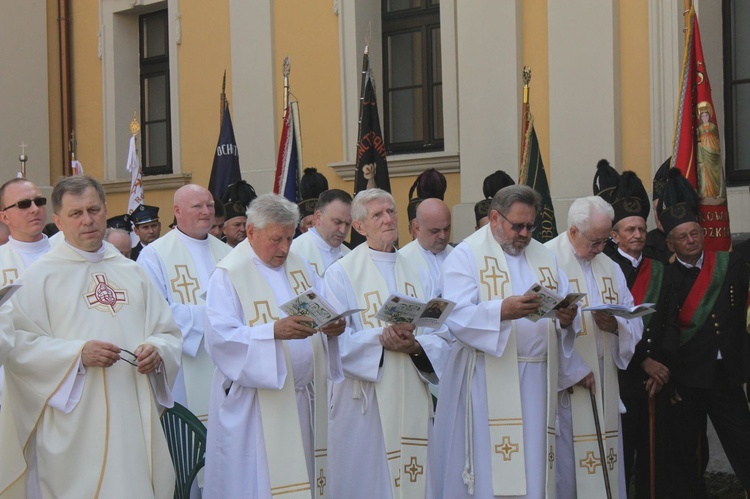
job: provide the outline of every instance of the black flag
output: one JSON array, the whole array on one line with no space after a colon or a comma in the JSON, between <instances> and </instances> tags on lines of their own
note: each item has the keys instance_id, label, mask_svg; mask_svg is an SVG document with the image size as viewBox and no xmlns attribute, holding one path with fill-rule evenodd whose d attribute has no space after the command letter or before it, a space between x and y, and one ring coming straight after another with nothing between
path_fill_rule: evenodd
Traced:
<instances>
[{"instance_id":1,"label":"black flag","mask_svg":"<svg viewBox=\"0 0 750 499\"><path fill-rule=\"evenodd\" d=\"M386 156L386 148L381 131L374 83L367 50L364 54L362 76L362 93L360 99L360 113L355 180L354 185L354 194L370 188L378 188L391 192ZM363 236L352 230L351 243L353 247L364 241Z\"/></svg>"},{"instance_id":2,"label":"black flag","mask_svg":"<svg viewBox=\"0 0 750 499\"><path fill-rule=\"evenodd\" d=\"M216 149L212 167L208 189L213 194L216 199L220 199L228 186L240 180L241 176L239 162L239 155L234 133L228 105L225 105L225 108L218 143Z\"/></svg>"}]
</instances>

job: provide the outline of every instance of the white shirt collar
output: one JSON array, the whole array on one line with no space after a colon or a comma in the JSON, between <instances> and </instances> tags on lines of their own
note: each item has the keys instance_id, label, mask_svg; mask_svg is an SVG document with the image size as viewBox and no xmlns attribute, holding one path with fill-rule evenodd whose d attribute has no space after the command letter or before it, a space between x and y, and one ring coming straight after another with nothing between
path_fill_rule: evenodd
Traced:
<instances>
[{"instance_id":1,"label":"white shirt collar","mask_svg":"<svg viewBox=\"0 0 750 499\"><path fill-rule=\"evenodd\" d=\"M643 258L643 254L641 252L641 255L636 259L627 253L623 251L618 247L617 250L618 251L620 255L624 257L630 261L633 268L637 268L640 264L641 263Z\"/></svg>"},{"instance_id":2,"label":"white shirt collar","mask_svg":"<svg viewBox=\"0 0 750 499\"><path fill-rule=\"evenodd\" d=\"M49 249L50 245L48 237L44 234L42 234L43 238L38 241L28 242L19 241L10 236L8 242L15 250L21 253L38 253L47 251Z\"/></svg>"},{"instance_id":3,"label":"white shirt collar","mask_svg":"<svg viewBox=\"0 0 750 499\"><path fill-rule=\"evenodd\" d=\"M334 247L327 243L317 231L315 227L311 227L308 231L314 242L320 251L328 253L332 255L337 255L341 253L341 247Z\"/></svg>"},{"instance_id":4,"label":"white shirt collar","mask_svg":"<svg viewBox=\"0 0 750 499\"><path fill-rule=\"evenodd\" d=\"M100 262L104 259L105 253L105 246L102 242L102 245L97 251L93 252L84 251L73 246L65 239L65 244L71 249L83 258L90 263L96 263Z\"/></svg>"},{"instance_id":5,"label":"white shirt collar","mask_svg":"<svg viewBox=\"0 0 750 499\"><path fill-rule=\"evenodd\" d=\"M702 267L703 262L705 253L703 252L702 252L700 257L696 263L694 266L683 261L678 257L676 256L677 261L678 261L684 266L689 269L692 268L696 268L701 269Z\"/></svg>"}]
</instances>

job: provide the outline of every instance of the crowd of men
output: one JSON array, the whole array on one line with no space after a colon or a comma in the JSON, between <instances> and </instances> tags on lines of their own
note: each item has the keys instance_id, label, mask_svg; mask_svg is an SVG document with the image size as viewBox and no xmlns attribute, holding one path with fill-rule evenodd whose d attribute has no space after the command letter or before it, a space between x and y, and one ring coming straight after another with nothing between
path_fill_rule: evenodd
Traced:
<instances>
[{"instance_id":1,"label":"crowd of men","mask_svg":"<svg viewBox=\"0 0 750 499\"><path fill-rule=\"evenodd\" d=\"M90 177L62 178L51 193L52 217L60 234L46 236L47 200L30 180L14 179L0 186L0 220L9 230L8 242L0 246L3 285L21 284L0 310L0 360L5 372L0 410L0 497L172 497L176 477L158 418L164 409L180 402L208 426L204 475L194 485L194 498L403 498L578 497L705 498L706 420L710 417L740 483L750 491L750 411L744 386L750 378L747 248L732 253L704 251L695 191L676 171L660 170L654 189L656 229L646 232L651 203L640 179L631 172L620 174L605 162L598 166L594 196L578 198L569 209L566 231L544 245L532 238L542 197L499 170L486 178L483 199L475 208L477 230L458 245L451 245L451 210L442 199L447 185L433 169L417 178L409 208L411 242L399 245L398 215L392 195L376 188L355 195L329 187L313 168L305 172L305 198L299 205L273 194L257 194L245 181L232 185L219 201L201 185L186 185L174 192L174 228L162 236L158 207L142 205L129 216L108 217L103 187ZM375 314L393 293L426 302L437 296L456 304L446 321L436 328L381 322ZM315 291L339 311L357 312L316 329L306 316L287 315L280 306L306 291ZM539 319L540 285L557 294L584 293L579 303L566 303ZM656 313L628 318L588 307L631 306L654 302ZM351 249L345 244L352 229L366 242Z\"/></svg>"}]
</instances>

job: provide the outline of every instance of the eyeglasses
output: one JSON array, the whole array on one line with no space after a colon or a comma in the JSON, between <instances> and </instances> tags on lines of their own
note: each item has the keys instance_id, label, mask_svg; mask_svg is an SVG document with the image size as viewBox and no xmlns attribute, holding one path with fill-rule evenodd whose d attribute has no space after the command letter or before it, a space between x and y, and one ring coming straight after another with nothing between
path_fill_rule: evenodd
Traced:
<instances>
[{"instance_id":1,"label":"eyeglasses","mask_svg":"<svg viewBox=\"0 0 750 499\"><path fill-rule=\"evenodd\" d=\"M121 348L120 351L120 359L135 367L138 367L138 360L136 355L132 352ZM131 360L122 356L123 352L133 358Z\"/></svg>"},{"instance_id":2,"label":"eyeglasses","mask_svg":"<svg viewBox=\"0 0 750 499\"><path fill-rule=\"evenodd\" d=\"M46 205L47 201L46 197L39 197L32 199L27 199L21 200L1 210L2 211L6 211L11 208L16 207L22 210L30 209L32 203L38 207L42 207Z\"/></svg>"},{"instance_id":3,"label":"eyeglasses","mask_svg":"<svg viewBox=\"0 0 750 499\"><path fill-rule=\"evenodd\" d=\"M507 217L498 211L498 212L510 225L512 231L519 233L525 228L530 234L537 228L534 224L512 223Z\"/></svg>"},{"instance_id":4,"label":"eyeglasses","mask_svg":"<svg viewBox=\"0 0 750 499\"><path fill-rule=\"evenodd\" d=\"M586 235L583 231L580 231L580 234L584 236L589 242L591 248L603 247L607 242L609 238L597 239L592 239Z\"/></svg>"}]
</instances>

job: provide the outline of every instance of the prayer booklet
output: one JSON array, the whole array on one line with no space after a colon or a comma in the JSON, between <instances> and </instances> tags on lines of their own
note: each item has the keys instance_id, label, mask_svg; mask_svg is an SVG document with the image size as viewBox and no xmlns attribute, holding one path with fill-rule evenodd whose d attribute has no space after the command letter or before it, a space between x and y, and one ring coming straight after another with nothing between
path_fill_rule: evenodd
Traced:
<instances>
[{"instance_id":1,"label":"prayer booklet","mask_svg":"<svg viewBox=\"0 0 750 499\"><path fill-rule=\"evenodd\" d=\"M396 293L389 296L385 303L376 314L375 318L391 324L408 323L420 326L435 328L439 328L445 321L457 303L440 298L434 298L425 303L416 298Z\"/></svg>"},{"instance_id":2,"label":"prayer booklet","mask_svg":"<svg viewBox=\"0 0 750 499\"><path fill-rule=\"evenodd\" d=\"M309 289L279 307L282 310L289 316L305 316L311 319L313 329L319 329L362 310L363 309L353 309L340 313L337 312L330 303L325 300L318 292L312 289Z\"/></svg>"},{"instance_id":3,"label":"prayer booklet","mask_svg":"<svg viewBox=\"0 0 750 499\"><path fill-rule=\"evenodd\" d=\"M7 302L10 298L21 286L21 284L8 284L0 289L0 306Z\"/></svg>"},{"instance_id":4,"label":"prayer booklet","mask_svg":"<svg viewBox=\"0 0 750 499\"><path fill-rule=\"evenodd\" d=\"M544 318L556 319L556 310L566 308L576 303L585 297L587 293L570 293L564 297L559 295L555 292L537 283L531 286L524 295L538 294L540 298L540 305L538 311L524 318L534 322Z\"/></svg>"},{"instance_id":5,"label":"prayer booklet","mask_svg":"<svg viewBox=\"0 0 750 499\"><path fill-rule=\"evenodd\" d=\"M605 304L583 308L582 311L596 311L608 313L612 315L628 319L636 318L656 312L655 303L645 303L631 307L628 307L624 305L616 304Z\"/></svg>"}]
</instances>

